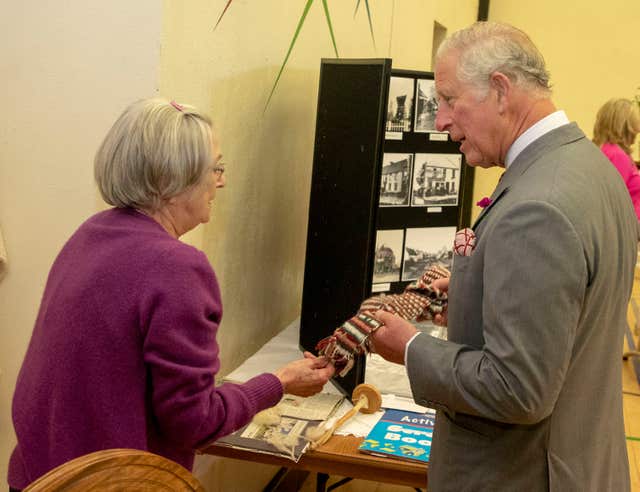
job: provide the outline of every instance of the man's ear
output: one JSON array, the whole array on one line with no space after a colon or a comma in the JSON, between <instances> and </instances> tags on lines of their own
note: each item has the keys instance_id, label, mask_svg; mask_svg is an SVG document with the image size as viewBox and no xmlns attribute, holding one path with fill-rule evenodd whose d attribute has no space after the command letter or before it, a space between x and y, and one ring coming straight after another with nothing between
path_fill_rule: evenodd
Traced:
<instances>
[{"instance_id":1,"label":"man's ear","mask_svg":"<svg viewBox=\"0 0 640 492\"><path fill-rule=\"evenodd\" d=\"M499 113L505 112L512 92L512 85L511 81L504 73L496 71L490 75L490 85L496 92Z\"/></svg>"}]
</instances>

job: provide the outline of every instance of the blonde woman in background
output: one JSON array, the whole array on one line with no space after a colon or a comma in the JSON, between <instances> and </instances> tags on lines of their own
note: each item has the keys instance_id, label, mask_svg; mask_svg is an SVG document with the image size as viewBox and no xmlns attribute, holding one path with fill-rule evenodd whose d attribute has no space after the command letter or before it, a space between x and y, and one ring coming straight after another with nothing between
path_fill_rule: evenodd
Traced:
<instances>
[{"instance_id":1,"label":"blonde woman in background","mask_svg":"<svg viewBox=\"0 0 640 492\"><path fill-rule=\"evenodd\" d=\"M594 143L600 147L602 151L614 165L622 177L629 191L637 217L640 221L640 173L631 156L633 144L637 135L640 131L640 107L635 103L627 99L616 98L608 101L599 109L594 127Z\"/></svg>"}]
</instances>

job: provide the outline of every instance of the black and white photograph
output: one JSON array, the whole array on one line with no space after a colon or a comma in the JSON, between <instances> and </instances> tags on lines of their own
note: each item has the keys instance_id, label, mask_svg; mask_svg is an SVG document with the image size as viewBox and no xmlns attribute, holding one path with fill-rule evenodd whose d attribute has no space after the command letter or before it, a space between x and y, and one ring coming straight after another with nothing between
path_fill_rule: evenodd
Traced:
<instances>
[{"instance_id":1,"label":"black and white photograph","mask_svg":"<svg viewBox=\"0 0 640 492\"><path fill-rule=\"evenodd\" d=\"M456 227L432 227L428 228L423 228L407 229L404 250L404 259L402 273L402 280L404 281L417 279L423 274L425 270L435 264L441 265L450 270L452 265L454 238L455 240Z\"/></svg>"},{"instance_id":2,"label":"black and white photograph","mask_svg":"<svg viewBox=\"0 0 640 492\"><path fill-rule=\"evenodd\" d=\"M386 132L406 132L411 131L414 100L414 79L403 77L390 77L390 83L387 109Z\"/></svg>"},{"instance_id":3,"label":"black and white photograph","mask_svg":"<svg viewBox=\"0 0 640 492\"><path fill-rule=\"evenodd\" d=\"M462 158L461 154L415 154L415 160L411 199L411 206L457 206L459 193Z\"/></svg>"},{"instance_id":4,"label":"black and white photograph","mask_svg":"<svg viewBox=\"0 0 640 492\"><path fill-rule=\"evenodd\" d=\"M402 258L402 250L404 235L404 230L377 230L376 244L374 258L373 284L391 282L396 282L400 280L400 270Z\"/></svg>"},{"instance_id":5,"label":"black and white photograph","mask_svg":"<svg viewBox=\"0 0 640 492\"><path fill-rule=\"evenodd\" d=\"M381 176L380 196L379 205L382 207L405 206L409 206L413 156L412 154L394 153L384 153Z\"/></svg>"},{"instance_id":6,"label":"black and white photograph","mask_svg":"<svg viewBox=\"0 0 640 492\"><path fill-rule=\"evenodd\" d=\"M415 123L414 131L420 133L433 132L437 131L435 123L436 115L438 107L434 80L424 79L417 79Z\"/></svg>"}]
</instances>

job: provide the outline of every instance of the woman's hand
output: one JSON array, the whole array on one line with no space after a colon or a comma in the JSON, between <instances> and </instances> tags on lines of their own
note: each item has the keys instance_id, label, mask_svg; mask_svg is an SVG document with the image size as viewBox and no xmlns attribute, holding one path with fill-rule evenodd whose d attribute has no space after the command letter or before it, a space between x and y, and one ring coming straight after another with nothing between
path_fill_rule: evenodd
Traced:
<instances>
[{"instance_id":1,"label":"woman's hand","mask_svg":"<svg viewBox=\"0 0 640 492\"><path fill-rule=\"evenodd\" d=\"M317 357L306 351L303 359L294 361L275 371L275 375L279 378L283 386L284 393L291 394L304 397L313 395L321 391L326 383L335 374L335 369L326 357Z\"/></svg>"}]
</instances>

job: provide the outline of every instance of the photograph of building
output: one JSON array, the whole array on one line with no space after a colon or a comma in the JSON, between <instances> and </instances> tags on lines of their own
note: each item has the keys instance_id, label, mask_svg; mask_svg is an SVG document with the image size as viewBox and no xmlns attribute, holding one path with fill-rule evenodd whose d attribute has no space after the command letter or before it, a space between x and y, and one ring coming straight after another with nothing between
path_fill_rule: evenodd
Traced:
<instances>
[{"instance_id":1,"label":"photograph of building","mask_svg":"<svg viewBox=\"0 0 640 492\"><path fill-rule=\"evenodd\" d=\"M386 131L391 132L396 132L411 131L414 100L414 79L403 77L390 77L389 95L387 109Z\"/></svg>"},{"instance_id":2,"label":"photograph of building","mask_svg":"<svg viewBox=\"0 0 640 492\"><path fill-rule=\"evenodd\" d=\"M396 282L400 280L400 270L402 255L402 245L404 237L404 230L378 230L376 239L375 258L373 277L373 283L392 282Z\"/></svg>"},{"instance_id":3,"label":"photograph of building","mask_svg":"<svg viewBox=\"0 0 640 492\"><path fill-rule=\"evenodd\" d=\"M380 193L380 198L379 203L381 207L394 206L408 206L411 183L411 175L413 159L413 154L385 153L383 159Z\"/></svg>"},{"instance_id":4,"label":"photograph of building","mask_svg":"<svg viewBox=\"0 0 640 492\"><path fill-rule=\"evenodd\" d=\"M438 107L434 80L426 79L418 79L416 93L416 111L414 132L431 132L436 131L435 120Z\"/></svg>"},{"instance_id":5,"label":"photograph of building","mask_svg":"<svg viewBox=\"0 0 640 492\"><path fill-rule=\"evenodd\" d=\"M460 154L415 154L416 163L414 172L411 205L416 206L456 206L458 202L462 158Z\"/></svg>"},{"instance_id":6,"label":"photograph of building","mask_svg":"<svg viewBox=\"0 0 640 492\"><path fill-rule=\"evenodd\" d=\"M406 238L404 248L404 256L402 272L402 281L414 280L420 277L426 269L435 264L439 264L450 270L451 268L453 255L453 244L456 231L456 227L433 227L429 228L414 228L406 230Z\"/></svg>"}]
</instances>

